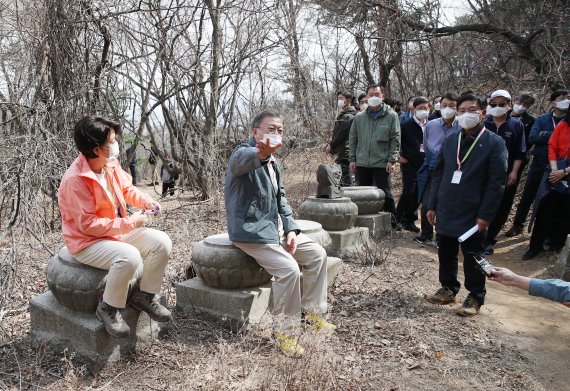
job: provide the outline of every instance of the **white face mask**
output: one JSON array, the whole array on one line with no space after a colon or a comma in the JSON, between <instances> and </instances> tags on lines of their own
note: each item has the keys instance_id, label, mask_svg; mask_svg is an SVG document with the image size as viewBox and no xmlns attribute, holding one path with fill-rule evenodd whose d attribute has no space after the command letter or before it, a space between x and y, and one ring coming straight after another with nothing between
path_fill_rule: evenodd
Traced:
<instances>
[{"instance_id":1,"label":"white face mask","mask_svg":"<svg viewBox=\"0 0 570 391\"><path fill-rule=\"evenodd\" d=\"M367 103L363 103L361 104L360 105L360 111L365 111L368 106L368 104Z\"/></svg>"},{"instance_id":2,"label":"white face mask","mask_svg":"<svg viewBox=\"0 0 570 391\"><path fill-rule=\"evenodd\" d=\"M107 161L111 161L115 159L119 156L120 152L119 145L117 141L116 141L110 145L108 149L109 153L107 159Z\"/></svg>"},{"instance_id":3,"label":"white face mask","mask_svg":"<svg viewBox=\"0 0 570 391\"><path fill-rule=\"evenodd\" d=\"M416 118L421 121L425 121L429 116L429 111L427 110L417 110L415 114Z\"/></svg>"},{"instance_id":4,"label":"white face mask","mask_svg":"<svg viewBox=\"0 0 570 391\"><path fill-rule=\"evenodd\" d=\"M500 106L494 107L488 106L487 109L487 114L489 114L493 116L494 117L500 117L504 115L508 112L508 108L504 107L498 107Z\"/></svg>"},{"instance_id":5,"label":"white face mask","mask_svg":"<svg viewBox=\"0 0 570 391\"><path fill-rule=\"evenodd\" d=\"M446 107L441 110L441 114L444 119L450 119L454 117L455 117L456 113L456 109L455 109L451 107Z\"/></svg>"},{"instance_id":6,"label":"white face mask","mask_svg":"<svg viewBox=\"0 0 570 391\"><path fill-rule=\"evenodd\" d=\"M555 108L559 109L560 110L568 110L568 109L570 105L570 99L565 99L565 100L557 102L555 106Z\"/></svg>"},{"instance_id":7,"label":"white face mask","mask_svg":"<svg viewBox=\"0 0 570 391\"><path fill-rule=\"evenodd\" d=\"M344 100L339 99L337 102L337 104L338 108L342 109L345 105L345 104Z\"/></svg>"},{"instance_id":8,"label":"white face mask","mask_svg":"<svg viewBox=\"0 0 570 391\"><path fill-rule=\"evenodd\" d=\"M518 115L519 114L521 114L527 111L527 108L524 106L520 104L515 104L513 107L513 112Z\"/></svg>"},{"instance_id":9,"label":"white face mask","mask_svg":"<svg viewBox=\"0 0 570 391\"><path fill-rule=\"evenodd\" d=\"M440 103L436 103L434 106L434 110L436 111L440 111L441 109L441 105Z\"/></svg>"},{"instance_id":10,"label":"white face mask","mask_svg":"<svg viewBox=\"0 0 570 391\"><path fill-rule=\"evenodd\" d=\"M457 119L460 127L464 129L471 129L476 127L480 122L480 115L476 113L465 113L458 116Z\"/></svg>"},{"instance_id":11,"label":"white face mask","mask_svg":"<svg viewBox=\"0 0 570 391\"><path fill-rule=\"evenodd\" d=\"M372 107L379 107L382 103L382 98L375 96L373 96L368 98L368 104Z\"/></svg>"}]
</instances>

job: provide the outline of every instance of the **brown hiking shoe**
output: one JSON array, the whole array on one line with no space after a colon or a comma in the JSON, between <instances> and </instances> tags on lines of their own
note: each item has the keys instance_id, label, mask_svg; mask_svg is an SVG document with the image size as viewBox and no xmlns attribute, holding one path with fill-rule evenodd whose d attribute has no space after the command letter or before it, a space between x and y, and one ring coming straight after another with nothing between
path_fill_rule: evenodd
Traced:
<instances>
[{"instance_id":1,"label":"brown hiking shoe","mask_svg":"<svg viewBox=\"0 0 570 391\"><path fill-rule=\"evenodd\" d=\"M96 315L99 320L102 321L106 330L112 337L119 338L123 338L128 336L130 332L130 328L123 319L118 309L109 305L102 301L98 305L96 311Z\"/></svg>"},{"instance_id":2,"label":"brown hiking shoe","mask_svg":"<svg viewBox=\"0 0 570 391\"><path fill-rule=\"evenodd\" d=\"M469 294L463 303L462 307L458 308L457 310L457 314L461 316L467 317L476 315L479 312L481 305L473 296L470 295Z\"/></svg>"},{"instance_id":3,"label":"brown hiking shoe","mask_svg":"<svg viewBox=\"0 0 570 391\"><path fill-rule=\"evenodd\" d=\"M448 287L442 287L436 291L436 293L430 296L424 294L424 298L428 301L433 304L442 305L450 304L455 302L455 295Z\"/></svg>"},{"instance_id":4,"label":"brown hiking shoe","mask_svg":"<svg viewBox=\"0 0 570 391\"><path fill-rule=\"evenodd\" d=\"M137 310L146 312L150 317L152 319L159 322L165 322L171 319L171 312L165 307L160 304L156 299L155 295L150 293L140 291L136 291L133 295L131 306Z\"/></svg>"},{"instance_id":5,"label":"brown hiking shoe","mask_svg":"<svg viewBox=\"0 0 570 391\"><path fill-rule=\"evenodd\" d=\"M519 235L522 234L523 230L523 227L517 225L513 225L505 234L506 237L514 237Z\"/></svg>"}]
</instances>

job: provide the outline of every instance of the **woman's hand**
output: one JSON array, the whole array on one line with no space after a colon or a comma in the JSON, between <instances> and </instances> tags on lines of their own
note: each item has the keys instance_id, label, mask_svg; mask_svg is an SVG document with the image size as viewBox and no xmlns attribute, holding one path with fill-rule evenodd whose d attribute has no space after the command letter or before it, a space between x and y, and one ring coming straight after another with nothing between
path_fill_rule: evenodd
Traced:
<instances>
[{"instance_id":1,"label":"woman's hand","mask_svg":"<svg viewBox=\"0 0 570 391\"><path fill-rule=\"evenodd\" d=\"M148 220L148 216L142 211L141 213L136 213L131 216L134 222L135 228L138 228L144 226Z\"/></svg>"},{"instance_id":2,"label":"woman's hand","mask_svg":"<svg viewBox=\"0 0 570 391\"><path fill-rule=\"evenodd\" d=\"M548 179L551 184L555 184L557 183L566 176L566 174L565 170L553 170L550 174Z\"/></svg>"}]
</instances>

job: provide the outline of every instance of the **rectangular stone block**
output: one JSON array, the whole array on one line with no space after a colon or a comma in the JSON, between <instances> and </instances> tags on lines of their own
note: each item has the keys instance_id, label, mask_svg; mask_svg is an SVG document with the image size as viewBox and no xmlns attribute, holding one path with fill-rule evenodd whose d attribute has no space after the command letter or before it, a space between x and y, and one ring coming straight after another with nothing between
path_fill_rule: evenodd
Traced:
<instances>
[{"instance_id":1,"label":"rectangular stone block","mask_svg":"<svg viewBox=\"0 0 570 391\"><path fill-rule=\"evenodd\" d=\"M121 311L121 315L131 329L130 335L125 338L114 338L107 333L102 322L98 320L95 314L82 313L73 311L59 304L50 291L30 299L30 311L31 333L35 344L47 344L48 348L60 351L67 347L70 352L75 352L94 364L103 364L116 361L131 354L138 347L145 346L157 338L159 330L158 324L150 319L146 313L137 311L129 306Z\"/></svg>"},{"instance_id":2,"label":"rectangular stone block","mask_svg":"<svg viewBox=\"0 0 570 391\"><path fill-rule=\"evenodd\" d=\"M362 215L358 215L354 226L361 227L367 227L369 230L369 235L373 238L378 240L385 236L390 234L392 230L391 219L391 213L385 212L381 212L376 214Z\"/></svg>"},{"instance_id":3,"label":"rectangular stone block","mask_svg":"<svg viewBox=\"0 0 570 391\"><path fill-rule=\"evenodd\" d=\"M342 231L328 231L331 238L332 243L329 249L328 255L335 257L341 256L345 254L359 250L368 241L369 235L369 230L365 227L354 227L350 229Z\"/></svg>"},{"instance_id":4,"label":"rectangular stone block","mask_svg":"<svg viewBox=\"0 0 570 391\"><path fill-rule=\"evenodd\" d=\"M342 261L340 258L334 257L327 257L327 279L328 287L332 286L339 272L342 265Z\"/></svg>"},{"instance_id":5,"label":"rectangular stone block","mask_svg":"<svg viewBox=\"0 0 570 391\"><path fill-rule=\"evenodd\" d=\"M562 279L566 281L570 281L570 234L566 240L565 246L560 253L555 263L554 268L554 272L557 277Z\"/></svg>"},{"instance_id":6,"label":"rectangular stone block","mask_svg":"<svg viewBox=\"0 0 570 391\"><path fill-rule=\"evenodd\" d=\"M191 308L196 310L203 311L222 318L226 318L239 321L243 320L253 323L258 323L266 312L268 307L271 289L271 282L262 286L242 289L220 289L211 287L205 284L199 277L178 283L176 291L177 297L177 306L181 308Z\"/></svg>"}]
</instances>

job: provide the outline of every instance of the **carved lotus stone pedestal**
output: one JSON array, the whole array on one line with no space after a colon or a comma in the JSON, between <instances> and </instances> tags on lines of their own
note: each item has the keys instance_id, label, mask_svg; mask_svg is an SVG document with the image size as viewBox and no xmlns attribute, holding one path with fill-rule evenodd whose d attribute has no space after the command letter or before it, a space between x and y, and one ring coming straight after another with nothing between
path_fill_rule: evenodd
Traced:
<instances>
[{"instance_id":1,"label":"carved lotus stone pedestal","mask_svg":"<svg viewBox=\"0 0 570 391\"><path fill-rule=\"evenodd\" d=\"M66 348L79 354L91 362L102 364L109 361L116 361L130 354L139 346L144 346L156 339L159 329L158 324L150 319L146 313L140 313L129 306L120 312L131 329L130 337L122 338L114 338L108 335L101 321L96 318L95 312L99 298L105 287L107 271L84 265L75 260L64 247L50 262L46 269L46 278L50 291L30 299L30 310L31 332L35 344L47 344L50 349L60 351ZM135 284L142 271L142 266L131 280L131 287Z\"/></svg>"},{"instance_id":2,"label":"carved lotus stone pedestal","mask_svg":"<svg viewBox=\"0 0 570 391\"><path fill-rule=\"evenodd\" d=\"M358 207L347 197L336 198L332 199L309 197L299 206L299 216L303 219L315 221L321 224L323 228L329 233L331 240L331 244L327 250L327 254L333 256L341 256L346 253L356 250L363 246L368 240L369 233L368 228L362 227L353 227L358 215Z\"/></svg>"},{"instance_id":3,"label":"carved lotus stone pedestal","mask_svg":"<svg viewBox=\"0 0 570 391\"><path fill-rule=\"evenodd\" d=\"M232 328L238 330L244 323L260 323L264 315L268 316L268 307L270 302L271 284L271 277L254 259L232 244L227 233L207 237L193 248L192 261L197 277L178 283L176 290L178 307L184 310L192 310L209 314L226 321ZM309 236L318 242L327 242L326 234L318 232L323 229L314 222L307 222ZM329 285L341 266L341 259L329 257L327 267L329 274Z\"/></svg>"},{"instance_id":4,"label":"carved lotus stone pedestal","mask_svg":"<svg viewBox=\"0 0 570 391\"><path fill-rule=\"evenodd\" d=\"M357 205L358 209L358 215L355 222L355 226L368 228L371 237L375 239L379 239L391 233L391 214L387 212L381 212L384 206L385 200L385 195L384 191L374 186L354 186L352 187L342 187L344 195Z\"/></svg>"},{"instance_id":5,"label":"carved lotus stone pedestal","mask_svg":"<svg viewBox=\"0 0 570 391\"><path fill-rule=\"evenodd\" d=\"M295 220L302 232L324 248L328 252L332 243L331 237L327 231L323 229L322 225L316 221L304 220Z\"/></svg>"}]
</instances>

